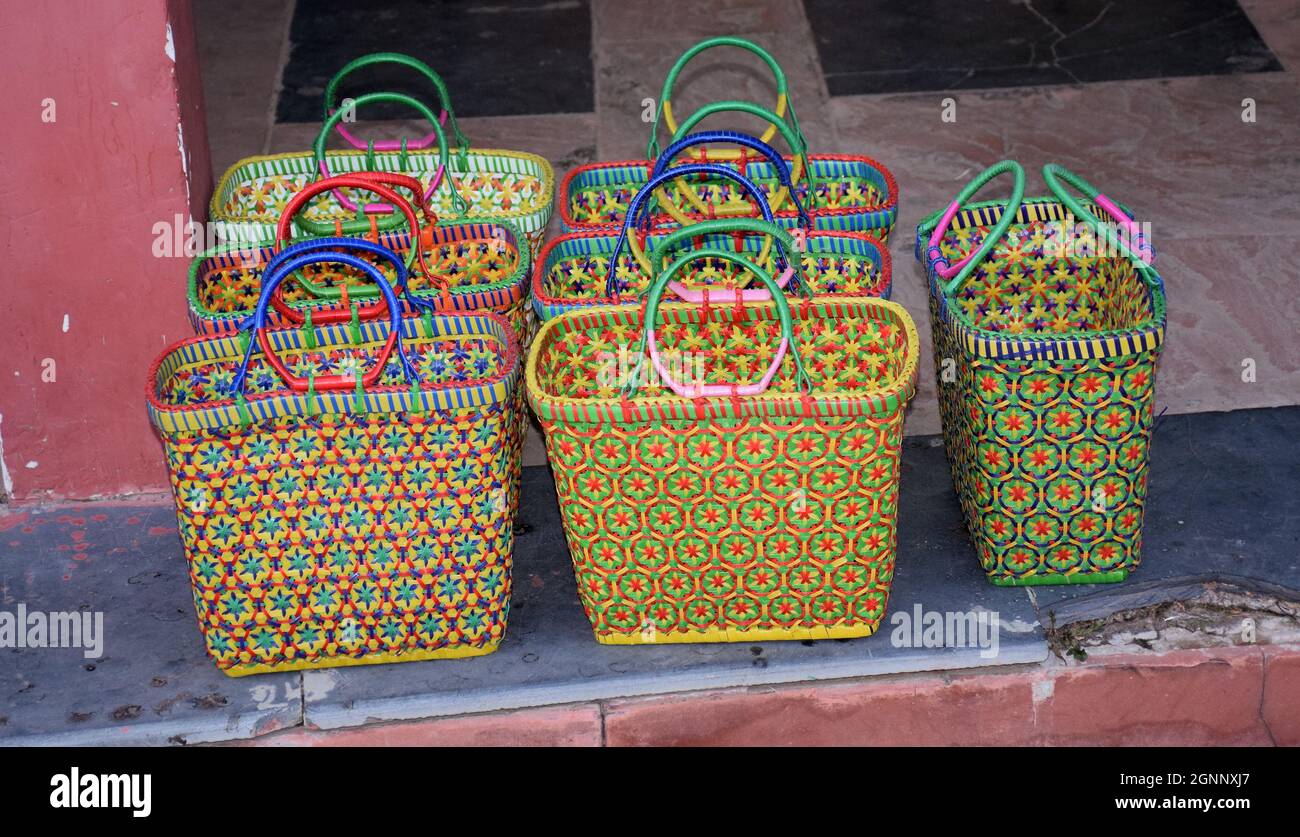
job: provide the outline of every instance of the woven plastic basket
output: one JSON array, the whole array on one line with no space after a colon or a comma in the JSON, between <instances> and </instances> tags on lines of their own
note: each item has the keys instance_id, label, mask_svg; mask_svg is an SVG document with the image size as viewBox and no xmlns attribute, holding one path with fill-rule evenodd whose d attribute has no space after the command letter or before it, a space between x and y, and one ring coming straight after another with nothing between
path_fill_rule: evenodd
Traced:
<instances>
[{"instance_id":1,"label":"woven plastic basket","mask_svg":"<svg viewBox=\"0 0 1300 837\"><path fill-rule=\"evenodd\" d=\"M1149 262L1154 252L1140 238L1115 234L1132 226L1132 215L1057 166L1044 169L1055 196L1023 201L1023 169L1006 160L978 176L947 210L930 217L919 226L917 247L929 276L931 320L945 445L966 522L981 563L993 583L1007 585L1120 582L1139 564L1153 418L1156 366L1164 340L1166 317L1164 283ZM969 204L970 197L994 176L1010 172L1017 180L1010 201ZM1094 205L1085 208L1058 183L1058 173L1083 186Z\"/></svg>"},{"instance_id":2,"label":"woven plastic basket","mask_svg":"<svg viewBox=\"0 0 1300 837\"><path fill-rule=\"evenodd\" d=\"M575 168L566 175L560 187L560 214L563 231L579 231L621 223L633 196L646 182L681 158L684 162L726 162L765 188L779 224L792 227L800 217L791 197L797 197L807 210L816 229L869 232L886 242L897 215L898 188L892 174L881 164L863 155L811 155L789 99L785 74L769 53L750 41L730 36L704 40L682 55L667 76L651 130L646 159L592 164ZM702 51L721 46L739 47L760 56L777 80L778 98L775 112L747 102L727 101L708 104L678 126L671 105L672 88L685 65ZM698 180L660 192L660 209L652 218L653 225L684 224L693 220L747 213L751 208L733 191L715 180ZM706 118L729 111L757 116L769 125L759 138L727 131L691 133ZM674 142L660 154L657 136L661 117ZM779 133L791 152L786 159L767 144ZM778 161L785 159L791 164L794 184L781 179Z\"/></svg>"},{"instance_id":3,"label":"woven plastic basket","mask_svg":"<svg viewBox=\"0 0 1300 837\"><path fill-rule=\"evenodd\" d=\"M526 301L530 260L528 242L512 223L494 218L445 221L419 226L415 211L407 201L392 192L392 185L420 188L419 180L405 176L364 173L319 180L294 196L281 215L272 242L258 245L226 244L203 253L191 263L188 280L189 314L196 331L204 335L231 331L252 314L261 289L263 275L277 259L314 249L347 249L378 266L399 293L404 313L432 310L444 313L488 310L503 314L525 346L531 331L532 318ZM367 232L369 239L329 237L309 240L280 249L289 236L291 219L321 195L339 188L370 189L393 203L407 223L407 229ZM364 276L340 263L321 262L301 271L284 284L276 301L287 302L289 314L275 307L267 314L271 325L302 322L309 315L317 325L331 321L322 317L321 305L339 307L345 288L353 307L364 302L372 310L383 306L375 288ZM418 253L410 249L410 226L415 225L421 245Z\"/></svg>"},{"instance_id":4,"label":"woven plastic basket","mask_svg":"<svg viewBox=\"0 0 1300 837\"><path fill-rule=\"evenodd\" d=\"M478 655L493 651L505 632L510 590L513 497L519 447L510 443L520 371L517 341L503 318L490 313L400 319L396 297L376 268L351 254L307 253L286 262L266 283L249 331L184 341L168 348L149 371L149 415L163 440L199 622L209 654L224 673L234 676L270 671ZM380 286L391 313L387 319L362 321L358 336L344 323L307 330L264 328L272 292L292 272L322 257L346 260Z\"/></svg>"},{"instance_id":5,"label":"woven plastic basket","mask_svg":"<svg viewBox=\"0 0 1300 837\"><path fill-rule=\"evenodd\" d=\"M904 308L870 297L787 302L775 279L739 253L714 249L682 254L656 279L642 306L592 307L564 314L542 325L525 368L529 400L543 427L579 592L599 643L622 644L851 637L872 634L885 612L895 556L897 493L904 406L915 389L917 334ZM699 256L733 261L760 279L772 296L765 302L713 307L658 303L669 282Z\"/></svg>"},{"instance_id":6,"label":"woven plastic basket","mask_svg":"<svg viewBox=\"0 0 1300 837\"><path fill-rule=\"evenodd\" d=\"M481 217L511 221L527 236L534 255L540 247L554 201L554 176L550 164L538 155L515 151L472 148L457 124L441 79L421 61L395 53L380 53L355 60L343 68L328 85L325 100L326 118L312 151L253 157L238 161L216 184L209 215L222 239L255 242L269 237L281 212L293 195L322 175L374 170L412 174L425 184L436 211L444 218ZM383 63L404 64L436 82L445 114L441 121L424 102L399 93L367 93L351 99L349 107L334 108L337 89L342 78L360 67ZM372 104L395 103L411 109L430 122L432 133L418 140L363 142L348 131L347 119ZM336 220L355 220L359 211L383 213L385 222L395 222L397 218L380 206L362 206L357 195L343 189L314 207L299 223L299 232L326 235ZM325 152L325 143L336 127L353 149ZM441 122L449 119L456 145L450 152Z\"/></svg>"},{"instance_id":7,"label":"woven plastic basket","mask_svg":"<svg viewBox=\"0 0 1300 837\"><path fill-rule=\"evenodd\" d=\"M656 273L649 251L661 270L681 246L725 247L749 256L763 269L776 275L787 265L794 265L794 277L814 295L855 295L888 297L891 289L891 263L887 247L868 233L823 231L798 226L791 232L772 223L773 214L759 188L732 170L709 165L692 165L681 169L689 173L705 171L722 180L734 180L757 205L760 218L734 218L706 221L650 234L632 229L654 190L673 177L671 170L646 184L630 204L632 210L619 231L568 233L546 243L533 270L532 303L538 318L544 321L574 308L634 301L649 287ZM756 281L734 262L700 258L684 269L681 285L672 289L676 298L700 302L703 291L709 291L711 303L725 304L735 297L727 289L745 288ZM749 298L765 293L760 287ZM695 290L690 296L681 287Z\"/></svg>"}]
</instances>

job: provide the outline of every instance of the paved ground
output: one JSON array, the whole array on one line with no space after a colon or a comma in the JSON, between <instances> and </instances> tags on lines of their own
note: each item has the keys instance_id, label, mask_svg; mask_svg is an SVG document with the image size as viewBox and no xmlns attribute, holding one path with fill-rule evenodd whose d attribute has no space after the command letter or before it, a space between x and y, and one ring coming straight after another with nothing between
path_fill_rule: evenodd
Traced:
<instances>
[{"instance_id":1,"label":"paved ground","mask_svg":"<svg viewBox=\"0 0 1300 837\"><path fill-rule=\"evenodd\" d=\"M526 468L509 629L500 650L486 657L229 679L207 661L197 629L172 508L164 504L87 505L13 513L0 518L0 610L103 612L103 655L89 660L80 648L0 650L0 743L190 743L260 738L281 729L348 730L364 725L475 714L481 719L434 726L440 736L467 722L475 735L491 733L498 712L545 706L539 730L587 728L592 706L598 717L645 718L651 727L621 734L638 742L736 740L744 727L709 722L706 708L679 734L670 734L663 707L677 705L675 694L738 688L780 693L779 684L834 681L869 703L883 699L872 681L919 672L1021 672L1035 699L1025 706L1071 718L1072 731L1021 729L1026 740L1083 740L1083 706L1053 706L1035 682L1080 676L1077 659L1052 655L1100 633L1093 622L1119 612L1190 602L1233 615L1188 633L1186 619L1155 618L1147 645L1128 645L1146 667L1178 669L1162 652L1207 642L1234 645L1242 676L1261 679L1232 687L1221 700L1225 718L1240 720L1242 696L1251 694L1258 711L1264 659L1276 652L1288 677L1271 680L1279 696L1295 693L1300 634L1300 495L1268 489L1300 470L1300 447L1269 448L1268 439L1300 437L1300 407L1165 417L1155 434L1143 564L1126 584L1046 588L997 588L986 582L964 532L939 438L917 437L905 441L897 567L886 623L875 636L857 640L623 647L597 645L579 604L548 468ZM964 646L919 648L897 629L919 612L996 612L997 646L970 636ZM1263 737L1265 725L1242 730L1195 726L1215 713L1199 705L1192 715L1171 714L1152 740L1238 743ZM758 727L762 740L784 740L804 723L768 719ZM1271 711L1269 724L1291 724L1300 736L1300 702L1293 700ZM836 697L816 696L814 687L793 700L799 714ZM1257 647L1245 648L1240 626L1244 618L1258 619ZM1124 665L1114 664L1121 693L1141 685ZM935 710L967 711L961 699L932 695ZM1126 715L1112 714L1096 740L1116 735ZM1128 695L1136 719L1150 716L1138 695ZM882 733L857 731L865 740L895 741ZM1225 670L1208 663L1193 681ZM1078 626L1066 641L1050 629ZM932 730L916 741L939 741L945 733ZM1115 629L1146 636L1148 627Z\"/></svg>"}]
</instances>

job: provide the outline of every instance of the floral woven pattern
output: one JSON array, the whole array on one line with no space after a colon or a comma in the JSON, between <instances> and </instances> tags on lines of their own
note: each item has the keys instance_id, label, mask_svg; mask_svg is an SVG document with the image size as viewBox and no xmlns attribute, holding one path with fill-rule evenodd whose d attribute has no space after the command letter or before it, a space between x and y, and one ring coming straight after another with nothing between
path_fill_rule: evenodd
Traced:
<instances>
[{"instance_id":1,"label":"floral woven pattern","mask_svg":"<svg viewBox=\"0 0 1300 837\"><path fill-rule=\"evenodd\" d=\"M794 189L802 204L811 212L816 229L868 231L886 243L896 217L898 189L890 172L870 158L838 155L809 155L814 185L801 181ZM565 231L621 224L632 197L646 184L650 164L644 162L602 163L579 167L566 176L562 185L562 220ZM727 182L697 182L689 185L718 218L729 213L745 216L753 214L753 205L735 185ZM765 162L751 162L744 167L744 176L760 187L768 199L773 199L780 187L773 166ZM793 208L785 208L775 214L779 222L790 226L798 220ZM652 215L652 224L659 226L673 223L671 217L661 211Z\"/></svg>"},{"instance_id":2,"label":"floral woven pattern","mask_svg":"<svg viewBox=\"0 0 1300 837\"><path fill-rule=\"evenodd\" d=\"M768 396L689 400L653 384L625 402L607 380L610 362L641 334L640 310L624 306L569 313L543 326L529 358L529 397L542 422L582 601L600 643L731 641L865 636L874 631L885 611L895 555L897 494L903 410L915 377L915 332L903 309L883 301L854 299L840 306L816 302L797 309L796 334L814 390L805 398L799 395L791 358L786 358ZM707 322L694 306L665 305L658 335L663 352L697 352L704 360L706 380L756 380L780 334L771 303L716 311Z\"/></svg>"},{"instance_id":3,"label":"floral woven pattern","mask_svg":"<svg viewBox=\"0 0 1300 837\"><path fill-rule=\"evenodd\" d=\"M469 152L467 170L454 163L449 173L468 206L468 215L503 218L515 222L527 237L534 255L540 247L553 202L554 178L550 165L543 158L520 152L473 149ZM249 228L265 227L264 235L270 233L291 198L318 177L312 153L248 158L241 161L226 172L214 191L211 209L212 220L248 241ZM437 154L411 153L404 165L398 153L377 152L372 165L375 169L409 174L428 184L437 168ZM314 221L348 220L356 216L332 194L312 203L303 216ZM333 174L371 169L364 152L331 151L327 154ZM447 187L442 187L433 195L433 206L440 216L453 221L457 216ZM349 200L367 202L368 196L352 188L341 191Z\"/></svg>"},{"instance_id":4,"label":"floral woven pattern","mask_svg":"<svg viewBox=\"0 0 1300 837\"><path fill-rule=\"evenodd\" d=\"M616 233L585 232L565 234L547 241L534 266L532 281L533 308L542 319L550 319L561 312L595 304L612 304L617 300L607 295L610 263L618 237ZM802 236L804 251L798 254L802 277L809 292L817 296L833 295L890 297L892 285L892 268L888 249L870 234L815 230ZM757 287L756 277L732 261L704 256L690 264L678 277L687 288L726 287ZM696 246L716 246L748 256L756 266L770 273L774 270L776 250L764 236L710 233L689 239ZM619 295L618 301L630 302L641 297L650 285L650 278L626 245L613 272ZM654 248L666 237L665 232L648 235L642 246Z\"/></svg>"},{"instance_id":5,"label":"floral woven pattern","mask_svg":"<svg viewBox=\"0 0 1300 837\"><path fill-rule=\"evenodd\" d=\"M435 319L435 328L452 331L479 328L479 334L424 335L404 342L422 378L419 408L395 360L390 360L378 385L361 394L286 395L276 374L256 355L249 376L247 423L234 419L225 387L241 354L236 337L202 338L179 344L160 359L151 378L151 415L162 436L200 625L209 655L229 675L329 666L475 655L491 652L504 635L509 599L513 531L509 511L517 493L517 350L509 347L504 321L464 316ZM359 346L344 345L347 328L317 329L320 348L282 352L294 369L325 374L349 371L374 359L376 323L364 323L367 339ZM298 330L283 330L276 340L297 340ZM425 326L417 320L403 325L414 336Z\"/></svg>"},{"instance_id":6,"label":"floral woven pattern","mask_svg":"<svg viewBox=\"0 0 1300 837\"><path fill-rule=\"evenodd\" d=\"M509 225L489 222L465 222L435 227L425 236L424 259L431 274L447 282L458 310L492 310L504 315L525 343L532 330L526 297L526 283L530 267L529 251ZM274 256L274 249L264 246L248 248L228 245L202 254L192 264L189 279L190 317L198 332L210 334L229 331L252 312L261 289L264 265ZM373 288L373 284L355 268L322 261L308 266L300 272L309 280L326 287ZM422 271L414 270L407 283L412 294L437 303L440 290ZM380 233L379 243L401 256L409 250L409 235L403 232ZM306 302L312 298L296 280L284 284L284 297L289 303ZM361 257L378 268L389 281L396 279L392 262L366 252Z\"/></svg>"},{"instance_id":7,"label":"floral woven pattern","mask_svg":"<svg viewBox=\"0 0 1300 837\"><path fill-rule=\"evenodd\" d=\"M931 269L930 309L945 444L965 519L983 568L996 584L1088 583L1123 580L1139 564L1154 406L1156 368L1164 333L1164 289L1150 286L1128 257L1063 254L1042 216L1065 217L1061 207L1040 202L1023 207L1004 239L951 298L939 290ZM961 212L940 247L953 263L980 245L998 208ZM1078 252L1090 253L1095 242L1081 231Z\"/></svg>"}]
</instances>

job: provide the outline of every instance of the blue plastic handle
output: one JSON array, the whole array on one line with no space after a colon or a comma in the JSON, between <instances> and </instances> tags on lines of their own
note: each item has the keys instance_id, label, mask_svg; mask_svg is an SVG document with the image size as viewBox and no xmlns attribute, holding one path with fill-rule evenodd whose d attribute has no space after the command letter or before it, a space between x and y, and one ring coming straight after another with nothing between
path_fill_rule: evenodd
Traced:
<instances>
[{"instance_id":1,"label":"blue plastic handle","mask_svg":"<svg viewBox=\"0 0 1300 837\"><path fill-rule=\"evenodd\" d=\"M263 277L269 276L286 261L300 254L342 247L351 250L362 251L378 256L393 265L396 273L396 281L391 284L396 293L409 295L407 287L408 271L402 258L388 247L362 238L346 237L328 237L302 241L286 247L272 257L262 268ZM418 246L417 242L413 240L411 246Z\"/></svg>"},{"instance_id":2,"label":"blue plastic handle","mask_svg":"<svg viewBox=\"0 0 1300 837\"><path fill-rule=\"evenodd\" d=\"M706 131L687 135L668 146L656 161L653 174L657 174L665 170L670 162L682 151L692 146L716 143L724 143L744 146L761 154L770 162L776 171L779 182L786 187L797 211L801 226L811 231L812 225L810 217L800 201L793 186L791 167L784 158L776 149L754 136L734 131Z\"/></svg>"},{"instance_id":3,"label":"blue plastic handle","mask_svg":"<svg viewBox=\"0 0 1300 837\"><path fill-rule=\"evenodd\" d=\"M655 190L664 183L683 176L704 174L731 180L737 184L752 198L759 209L764 220L773 222L772 210L761 189L742 174L733 169L718 164L689 164L669 169L654 176L638 191L629 204L619 236L610 258L606 287L606 297L616 296L615 281L615 269L630 228L634 225ZM780 252L777 263L778 271L784 270L790 255L785 253L784 246L778 242Z\"/></svg>"},{"instance_id":4,"label":"blue plastic handle","mask_svg":"<svg viewBox=\"0 0 1300 837\"><path fill-rule=\"evenodd\" d=\"M376 266L352 254L316 250L312 252L301 253L281 263L269 277L264 274L262 290L253 315L241 325L241 330L260 331L266 328L267 312L272 295L277 287L294 272L310 264L325 262L347 265L361 271L378 286L390 311L390 327L395 335L395 347L407 381L413 383L418 382L418 374L406 354L401 339L401 308L392 287ZM254 347L259 343L255 340L249 340L245 355L228 389L230 395L242 395Z\"/></svg>"}]
</instances>

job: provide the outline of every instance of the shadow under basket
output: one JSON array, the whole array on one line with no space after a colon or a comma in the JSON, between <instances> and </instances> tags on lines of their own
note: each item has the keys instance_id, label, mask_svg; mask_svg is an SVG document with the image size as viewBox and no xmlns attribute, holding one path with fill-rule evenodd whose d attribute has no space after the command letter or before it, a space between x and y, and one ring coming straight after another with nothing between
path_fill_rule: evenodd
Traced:
<instances>
[{"instance_id":1,"label":"shadow under basket","mask_svg":"<svg viewBox=\"0 0 1300 837\"><path fill-rule=\"evenodd\" d=\"M1164 342L1166 319L1164 282L1151 267L1122 254L1099 252L1092 229L1081 224L1065 247L1067 208L1051 199L1027 199L1001 241L958 289L947 293L919 234L917 254L926 263L937 381L945 446L966 524L982 566L994 585L1100 583L1122 581L1139 565L1154 411L1156 365ZM999 203L978 203L958 213L939 245L949 265L976 251L1005 210Z\"/></svg>"}]
</instances>

